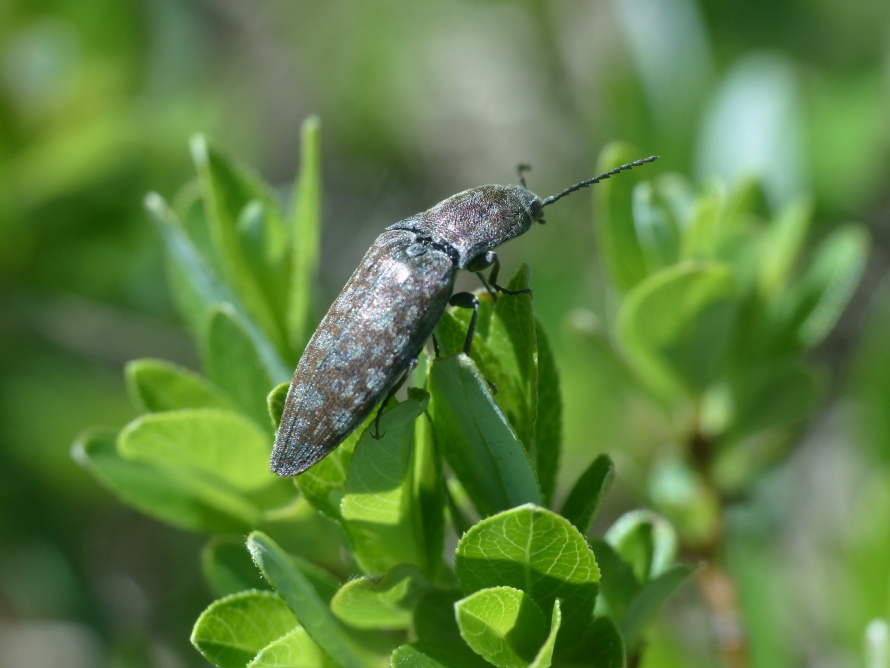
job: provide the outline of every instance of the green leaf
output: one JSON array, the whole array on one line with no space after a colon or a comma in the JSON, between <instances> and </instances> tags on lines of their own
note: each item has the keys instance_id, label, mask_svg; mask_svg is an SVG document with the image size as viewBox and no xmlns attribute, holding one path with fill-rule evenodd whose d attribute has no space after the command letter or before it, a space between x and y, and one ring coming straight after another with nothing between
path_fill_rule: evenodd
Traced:
<instances>
[{"instance_id":1,"label":"green leaf","mask_svg":"<svg viewBox=\"0 0 890 668\"><path fill-rule=\"evenodd\" d=\"M638 580L642 582L659 575L668 569L676 557L678 541L676 532L671 524L656 513L646 510L634 510L624 514L606 531L605 539L627 563L631 565Z\"/></svg>"},{"instance_id":2,"label":"green leaf","mask_svg":"<svg viewBox=\"0 0 890 668\"><path fill-rule=\"evenodd\" d=\"M495 587L480 590L456 603L455 610L462 637L475 652L499 668L526 668L534 658L547 637L545 617L539 605L525 592L509 587Z\"/></svg>"},{"instance_id":3,"label":"green leaf","mask_svg":"<svg viewBox=\"0 0 890 668\"><path fill-rule=\"evenodd\" d=\"M274 201L260 180L242 168L233 165L202 136L197 135L191 139L191 151L205 205L207 221L218 262L228 283L234 290L247 311L258 324L279 354L284 350L283 323L276 318L275 309L262 288L260 279L245 253L244 242L238 223L243 209L254 199L264 203L268 213L275 211ZM278 215L267 218L271 227L269 233L276 241L270 241L274 254L283 252L283 245L276 239L283 239L283 224Z\"/></svg>"},{"instance_id":4,"label":"green leaf","mask_svg":"<svg viewBox=\"0 0 890 668\"><path fill-rule=\"evenodd\" d=\"M587 533L605 495L608 491L614 479L614 465L607 455L601 453L579 477L566 498L561 510L560 514L571 522L583 533Z\"/></svg>"},{"instance_id":5,"label":"green leaf","mask_svg":"<svg viewBox=\"0 0 890 668\"><path fill-rule=\"evenodd\" d=\"M331 602L331 609L340 620L357 628L378 629L406 629L411 626L414 607L419 597L430 585L420 570L409 564L401 564L378 576L353 579L342 586Z\"/></svg>"},{"instance_id":6,"label":"green leaf","mask_svg":"<svg viewBox=\"0 0 890 668\"><path fill-rule=\"evenodd\" d=\"M491 664L486 661L467 647L459 638L457 643L447 645L423 641L410 645L404 645L396 649L393 653L390 660L391 668L490 668Z\"/></svg>"},{"instance_id":7,"label":"green leaf","mask_svg":"<svg viewBox=\"0 0 890 668\"><path fill-rule=\"evenodd\" d=\"M198 531L242 533L259 521L260 511L254 504L230 489L221 487L181 469L122 458L116 449L114 434L99 431L82 434L72 447L72 457L103 485L128 505L150 516L179 528Z\"/></svg>"},{"instance_id":8,"label":"green leaf","mask_svg":"<svg viewBox=\"0 0 890 668\"><path fill-rule=\"evenodd\" d=\"M275 593L266 591L247 591L228 596L212 603L198 618L191 635L191 642L205 658L216 666L227 667L241 667L254 658L260 649L294 629L298 622L285 602Z\"/></svg>"},{"instance_id":9,"label":"green leaf","mask_svg":"<svg viewBox=\"0 0 890 668\"><path fill-rule=\"evenodd\" d=\"M245 492L252 492L275 483L275 478L269 473L267 463L270 450L269 436L255 424L238 414L216 409L192 409L145 415L129 423L119 435L118 448L122 456L135 460L177 468L185 472L212 477L228 485L233 489Z\"/></svg>"},{"instance_id":10,"label":"green leaf","mask_svg":"<svg viewBox=\"0 0 890 668\"><path fill-rule=\"evenodd\" d=\"M812 414L824 397L828 382L825 374L796 359L785 363L775 363L765 366L750 368L739 373L732 384L734 413L724 436L725 441L736 441L762 430L798 424Z\"/></svg>"},{"instance_id":11,"label":"green leaf","mask_svg":"<svg viewBox=\"0 0 890 668\"><path fill-rule=\"evenodd\" d=\"M139 409L149 412L159 412L190 408L218 408L234 410L235 406L231 399L217 387L199 374L169 362L151 359L142 359L129 362L125 368L125 377L129 393L133 402Z\"/></svg>"},{"instance_id":12,"label":"green leaf","mask_svg":"<svg viewBox=\"0 0 890 668\"><path fill-rule=\"evenodd\" d=\"M786 285L806 239L813 213L813 202L807 198L791 203L772 223L763 236L759 258L760 269L759 274L760 290L768 297Z\"/></svg>"},{"instance_id":13,"label":"green leaf","mask_svg":"<svg viewBox=\"0 0 890 668\"><path fill-rule=\"evenodd\" d=\"M248 536L247 543L251 555L265 577L286 602L300 624L319 647L341 668L362 668L366 663L365 653L354 642L333 616L324 600L320 597L311 583L301 571L295 567L289 556L273 541L262 532L253 532Z\"/></svg>"},{"instance_id":14,"label":"green leaf","mask_svg":"<svg viewBox=\"0 0 890 668\"><path fill-rule=\"evenodd\" d=\"M341 506L342 500L346 492L346 479L356 443L376 416L373 412L351 435L332 452L309 469L295 478L297 487L309 503L326 516L338 522L342 521Z\"/></svg>"},{"instance_id":15,"label":"green leaf","mask_svg":"<svg viewBox=\"0 0 890 668\"><path fill-rule=\"evenodd\" d=\"M625 644L629 647L633 647L640 639L642 634L655 617L663 605L672 594L689 579L696 569L690 566L680 565L667 570L643 585L628 607L620 625Z\"/></svg>"},{"instance_id":16,"label":"green leaf","mask_svg":"<svg viewBox=\"0 0 890 668\"><path fill-rule=\"evenodd\" d=\"M289 283L289 302L287 312L287 329L290 346L294 350L302 350L311 336L313 323L312 298L317 277L320 250L321 206L321 134L319 118L312 116L304 121L301 130L301 148L299 174L293 190L292 207L288 217L288 223L291 251L291 273Z\"/></svg>"},{"instance_id":17,"label":"green leaf","mask_svg":"<svg viewBox=\"0 0 890 668\"><path fill-rule=\"evenodd\" d=\"M298 627L266 646L247 664L247 668L337 668L336 664L328 658L303 628Z\"/></svg>"},{"instance_id":18,"label":"green leaf","mask_svg":"<svg viewBox=\"0 0 890 668\"><path fill-rule=\"evenodd\" d=\"M205 368L209 377L233 397L241 410L258 424L264 427L268 426L268 410L265 398L277 380L269 376L235 309L230 304L219 304L210 311L203 339L202 350Z\"/></svg>"},{"instance_id":19,"label":"green leaf","mask_svg":"<svg viewBox=\"0 0 890 668\"><path fill-rule=\"evenodd\" d=\"M171 277L180 312L196 338L201 339L210 313L217 303L231 303L238 313L241 321L269 376L277 382L283 382L291 376L291 370L283 361L278 351L243 308L233 292L219 279L200 254L183 230L175 216L161 196L151 192L146 198L145 207L160 233L165 245L171 271Z\"/></svg>"},{"instance_id":20,"label":"green leaf","mask_svg":"<svg viewBox=\"0 0 890 668\"><path fill-rule=\"evenodd\" d=\"M560 600L556 599L554 603L553 610L551 617L551 624L550 631L544 643L539 650L529 668L550 668L556 640L562 621L561 607Z\"/></svg>"},{"instance_id":21,"label":"green leaf","mask_svg":"<svg viewBox=\"0 0 890 668\"><path fill-rule=\"evenodd\" d=\"M622 559L612 546L604 540L595 537L590 542L595 554L598 566L601 570L601 583L602 595L598 601L597 614L607 613L617 620L622 620L629 605L642 586L631 565Z\"/></svg>"},{"instance_id":22,"label":"green leaf","mask_svg":"<svg viewBox=\"0 0 890 668\"><path fill-rule=\"evenodd\" d=\"M550 505L556 486L562 443L562 400L557 369L550 344L541 323L536 321L536 332L538 351L538 387L537 418L535 426L535 446L533 455L538 480L541 488L544 505Z\"/></svg>"},{"instance_id":23,"label":"green leaf","mask_svg":"<svg viewBox=\"0 0 890 668\"><path fill-rule=\"evenodd\" d=\"M688 262L657 273L638 285L626 298L619 315L620 339L629 360L652 389L662 396L671 397L677 386L698 395L713 381L721 368L735 322L736 302L734 282L730 267L721 264Z\"/></svg>"},{"instance_id":24,"label":"green leaf","mask_svg":"<svg viewBox=\"0 0 890 668\"><path fill-rule=\"evenodd\" d=\"M869 235L860 225L849 224L836 230L822 242L804 274L796 281L783 304L787 314L788 330L793 331L800 346L807 348L818 344L831 329L842 313L860 280L868 255Z\"/></svg>"},{"instance_id":25,"label":"green leaf","mask_svg":"<svg viewBox=\"0 0 890 668\"><path fill-rule=\"evenodd\" d=\"M613 285L623 292L631 289L647 275L646 262L640 245L632 212L632 193L644 170L634 169L616 178L612 178L597 184L595 191L596 218L594 227L606 270ZM640 152L626 144L613 144L606 147L600 155L597 171L603 172L640 158Z\"/></svg>"},{"instance_id":26,"label":"green leaf","mask_svg":"<svg viewBox=\"0 0 890 668\"><path fill-rule=\"evenodd\" d=\"M627 664L625 644L620 633L612 620L606 617L596 618L588 631L583 644L582 654L586 664L592 668L625 668Z\"/></svg>"},{"instance_id":27,"label":"green leaf","mask_svg":"<svg viewBox=\"0 0 890 668\"><path fill-rule=\"evenodd\" d=\"M201 552L201 568L206 582L217 596L224 596L251 589L264 589L268 587L260 576L247 551L242 537L224 536L213 536L205 543Z\"/></svg>"},{"instance_id":28,"label":"green leaf","mask_svg":"<svg viewBox=\"0 0 890 668\"><path fill-rule=\"evenodd\" d=\"M678 225L660 199L659 193L652 182L641 182L636 185L632 193L632 212L639 245L645 261L648 273L654 272L676 263L679 253L680 240Z\"/></svg>"},{"instance_id":29,"label":"green leaf","mask_svg":"<svg viewBox=\"0 0 890 668\"><path fill-rule=\"evenodd\" d=\"M549 614L557 597L561 599L564 616L561 637L568 644L579 637L590 621L598 589L599 571L593 553L584 537L568 520L546 509L529 504L500 513L480 521L461 538L457 548L455 567L463 591L466 595L485 588L505 586L521 589L532 596L545 613Z\"/></svg>"},{"instance_id":30,"label":"green leaf","mask_svg":"<svg viewBox=\"0 0 890 668\"><path fill-rule=\"evenodd\" d=\"M680 257L686 260L710 260L715 258L718 245L718 238L720 231L721 215L723 211L723 199L717 195L702 195L696 199L687 224L682 235Z\"/></svg>"},{"instance_id":31,"label":"green leaf","mask_svg":"<svg viewBox=\"0 0 890 668\"><path fill-rule=\"evenodd\" d=\"M516 432L517 436L534 462L535 442L535 422L537 415L538 391L538 360L537 341L530 294L502 295L496 301L487 344L496 357L500 371L497 381L497 402ZM519 291L531 288L531 270L524 263L508 284L508 290Z\"/></svg>"},{"instance_id":32,"label":"green leaf","mask_svg":"<svg viewBox=\"0 0 890 668\"><path fill-rule=\"evenodd\" d=\"M278 429L289 389L291 383L283 382L275 386L268 394L266 398L266 404L269 418L274 428Z\"/></svg>"},{"instance_id":33,"label":"green leaf","mask_svg":"<svg viewBox=\"0 0 890 668\"><path fill-rule=\"evenodd\" d=\"M527 502L541 504L541 495L527 454L503 414L494 402L488 387L471 360L463 355L437 358L432 364L429 383L432 398L429 411L434 425L433 434L437 447L466 490L480 514L484 516Z\"/></svg>"},{"instance_id":34,"label":"green leaf","mask_svg":"<svg viewBox=\"0 0 890 668\"><path fill-rule=\"evenodd\" d=\"M462 596L462 592L456 588L434 588L423 591L415 604L413 612L413 622L414 632L419 640L445 646L463 645L454 612L454 605Z\"/></svg>"},{"instance_id":35,"label":"green leaf","mask_svg":"<svg viewBox=\"0 0 890 668\"><path fill-rule=\"evenodd\" d=\"M421 390L414 390L410 398L384 414L380 422L381 438L375 439L371 428L364 431L356 447L347 473L345 493L341 506L341 512L357 558L365 570L380 572L400 563L414 563L426 570L423 530L414 493L414 421L425 411L429 396Z\"/></svg>"}]
</instances>

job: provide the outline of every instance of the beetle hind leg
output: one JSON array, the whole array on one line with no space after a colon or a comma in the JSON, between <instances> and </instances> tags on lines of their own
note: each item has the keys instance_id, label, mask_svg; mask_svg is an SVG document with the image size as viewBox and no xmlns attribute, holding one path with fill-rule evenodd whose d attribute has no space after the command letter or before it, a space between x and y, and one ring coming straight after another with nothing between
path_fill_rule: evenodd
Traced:
<instances>
[{"instance_id":1,"label":"beetle hind leg","mask_svg":"<svg viewBox=\"0 0 890 668\"><path fill-rule=\"evenodd\" d=\"M385 436L385 432L381 434L379 429L380 421L386 407L389 402L401 388L418 365L418 358L415 357L409 361L408 366L403 374L392 388L388 392L378 408L374 421L374 433L371 434L373 439L378 440Z\"/></svg>"}]
</instances>

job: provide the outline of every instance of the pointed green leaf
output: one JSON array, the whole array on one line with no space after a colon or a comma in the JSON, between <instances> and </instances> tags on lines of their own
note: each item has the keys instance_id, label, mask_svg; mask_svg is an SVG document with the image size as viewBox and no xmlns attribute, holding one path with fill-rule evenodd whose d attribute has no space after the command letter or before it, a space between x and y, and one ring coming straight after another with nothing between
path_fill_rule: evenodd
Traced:
<instances>
[{"instance_id":1,"label":"pointed green leaf","mask_svg":"<svg viewBox=\"0 0 890 668\"><path fill-rule=\"evenodd\" d=\"M526 502L541 503L541 495L527 454L500 410L493 401L489 388L471 360L463 355L437 358L432 365L429 384L432 397L429 410L434 426L433 434L437 447L466 490L481 515L488 515Z\"/></svg>"},{"instance_id":2,"label":"pointed green leaf","mask_svg":"<svg viewBox=\"0 0 890 668\"><path fill-rule=\"evenodd\" d=\"M279 353L284 350L282 321L278 319L256 273L245 255L244 241L238 227L238 221L242 211L253 200L265 201L268 213L274 211L273 199L259 180L244 169L233 165L202 136L198 135L191 140L191 151L204 201L208 224L217 257L227 282L237 294L241 302ZM269 234L282 239L280 217L270 217L269 222L277 230ZM283 251L283 244L279 244L279 249Z\"/></svg>"},{"instance_id":3,"label":"pointed green leaf","mask_svg":"<svg viewBox=\"0 0 890 668\"><path fill-rule=\"evenodd\" d=\"M787 318L788 328L796 334L797 342L804 347L811 347L820 342L831 329L842 313L860 280L868 255L869 235L860 225L848 224L835 231L822 242L804 274L796 281L784 304L789 314Z\"/></svg>"},{"instance_id":4,"label":"pointed green leaf","mask_svg":"<svg viewBox=\"0 0 890 668\"><path fill-rule=\"evenodd\" d=\"M562 598L563 628L561 635L569 645L589 624L598 589L599 571L593 553L584 537L568 520L546 509L529 504L493 516L479 522L462 537L457 548L455 567L463 592L467 594L489 587L508 586L521 589L532 596L546 614L550 614L555 598Z\"/></svg>"},{"instance_id":5,"label":"pointed green leaf","mask_svg":"<svg viewBox=\"0 0 890 668\"><path fill-rule=\"evenodd\" d=\"M298 627L261 649L254 659L248 663L246 668L338 668L336 664L328 658L303 628Z\"/></svg>"},{"instance_id":6,"label":"pointed green leaf","mask_svg":"<svg viewBox=\"0 0 890 668\"><path fill-rule=\"evenodd\" d=\"M152 193L145 198L146 209L159 231L164 242L180 312L196 337L201 338L211 309L217 304L223 302L232 304L238 313L250 339L258 353L269 376L277 382L283 382L289 378L292 371L283 361L281 355L240 304L234 293L224 284L201 256L192 242L184 232L174 214L159 195Z\"/></svg>"},{"instance_id":7,"label":"pointed green leaf","mask_svg":"<svg viewBox=\"0 0 890 668\"><path fill-rule=\"evenodd\" d=\"M254 658L260 649L297 627L297 621L285 602L276 593L265 591L244 591L215 601L198 618L191 635L191 642L206 659L217 666L239 668Z\"/></svg>"},{"instance_id":8,"label":"pointed green leaf","mask_svg":"<svg viewBox=\"0 0 890 668\"><path fill-rule=\"evenodd\" d=\"M286 602L300 624L319 647L341 668L361 668L366 665L365 653L354 642L332 614L326 604L306 577L295 566L287 554L273 541L262 532L253 532L248 536L247 545L255 562L265 577Z\"/></svg>"},{"instance_id":9,"label":"pointed green leaf","mask_svg":"<svg viewBox=\"0 0 890 668\"><path fill-rule=\"evenodd\" d=\"M150 516L179 528L196 531L242 533L258 522L260 511L253 503L228 488L223 488L180 468L135 461L121 457L117 450L113 433L87 432L79 437L72 449L72 457L124 503Z\"/></svg>"},{"instance_id":10,"label":"pointed green leaf","mask_svg":"<svg viewBox=\"0 0 890 668\"><path fill-rule=\"evenodd\" d=\"M414 390L410 398L384 414L380 422L381 439L374 439L373 428L365 430L355 448L346 479L346 493L341 504L342 515L346 522L345 527L351 538L356 557L366 570L380 572L400 563L413 563L425 567L423 528L419 521L419 512L413 492L414 480L414 421L425 411L429 396L421 390Z\"/></svg>"},{"instance_id":11,"label":"pointed green leaf","mask_svg":"<svg viewBox=\"0 0 890 668\"><path fill-rule=\"evenodd\" d=\"M610 458L604 454L600 454L579 477L566 498L561 510L560 514L571 522L583 533L587 533L598 510L603 498L610 488L614 478L614 466Z\"/></svg>"},{"instance_id":12,"label":"pointed green leaf","mask_svg":"<svg viewBox=\"0 0 890 668\"><path fill-rule=\"evenodd\" d=\"M640 638L642 634L655 617L662 606L671 595L690 578L696 569L689 566L681 565L668 569L650 581L645 583L629 605L620 624L621 631L627 647L633 647Z\"/></svg>"},{"instance_id":13,"label":"pointed green leaf","mask_svg":"<svg viewBox=\"0 0 890 668\"><path fill-rule=\"evenodd\" d=\"M596 185L594 194L596 216L594 228L607 272L612 283L621 291L627 291L643 279L647 274L646 264L637 234L632 213L632 193L639 180L645 177L645 169L634 169L618 177L606 180ZM641 155L636 149L624 144L612 144L603 149L598 162L597 172L605 172L618 166L639 159Z\"/></svg>"},{"instance_id":14,"label":"pointed green leaf","mask_svg":"<svg viewBox=\"0 0 890 668\"><path fill-rule=\"evenodd\" d=\"M129 362L125 368L125 377L129 393L134 404L139 408L148 412L159 412L189 408L218 408L234 410L235 406L231 399L215 385L199 374L169 362L151 359L142 359Z\"/></svg>"},{"instance_id":15,"label":"pointed green leaf","mask_svg":"<svg viewBox=\"0 0 890 668\"><path fill-rule=\"evenodd\" d=\"M760 250L760 287L763 293L768 296L785 287L807 237L813 212L813 204L808 198L795 202L786 208L773 222L764 235Z\"/></svg>"},{"instance_id":16,"label":"pointed green leaf","mask_svg":"<svg viewBox=\"0 0 890 668\"><path fill-rule=\"evenodd\" d=\"M676 386L695 394L702 392L715 378L723 363L735 320L736 306L735 288L731 268L722 264L688 262L659 272L638 285L626 298L619 316L619 329L621 341L628 358L651 388L666 398L676 393Z\"/></svg>"},{"instance_id":17,"label":"pointed green leaf","mask_svg":"<svg viewBox=\"0 0 890 668\"><path fill-rule=\"evenodd\" d=\"M270 451L270 439L267 433L239 414L215 409L193 409L145 415L128 424L118 437L118 448L121 454L130 459L178 468L183 471L215 478L237 490L251 492L276 483L275 477L269 472L267 462Z\"/></svg>"},{"instance_id":18,"label":"pointed green leaf","mask_svg":"<svg viewBox=\"0 0 890 668\"><path fill-rule=\"evenodd\" d=\"M217 596L224 596L251 589L264 589L268 587L260 576L245 547L243 537L223 536L214 536L207 541L201 550L201 568L206 582Z\"/></svg>"},{"instance_id":19,"label":"pointed green leaf","mask_svg":"<svg viewBox=\"0 0 890 668\"><path fill-rule=\"evenodd\" d=\"M613 619L622 620L629 605L642 586L631 565L622 558L608 542L598 538L593 538L590 542L596 556L597 563L601 570L601 582L602 596L598 602L597 613L602 614L608 613Z\"/></svg>"},{"instance_id":20,"label":"pointed green leaf","mask_svg":"<svg viewBox=\"0 0 890 668\"><path fill-rule=\"evenodd\" d=\"M278 379L270 377L239 316L231 305L222 303L211 309L203 338L202 354L206 371L209 377L232 397L241 410L259 425L266 428L268 412L266 397Z\"/></svg>"},{"instance_id":21,"label":"pointed green leaf","mask_svg":"<svg viewBox=\"0 0 890 668\"><path fill-rule=\"evenodd\" d=\"M540 322L536 320L536 334L538 349L538 388L537 417L535 425L535 447L533 455L544 504L549 505L556 487L557 477L561 453L562 439L562 400L557 369L549 341Z\"/></svg>"},{"instance_id":22,"label":"pointed green leaf","mask_svg":"<svg viewBox=\"0 0 890 668\"><path fill-rule=\"evenodd\" d=\"M455 603L455 611L462 637L475 652L499 668L526 668L534 658L547 637L545 617L539 605L525 592L509 587L494 587L480 590Z\"/></svg>"},{"instance_id":23,"label":"pointed green leaf","mask_svg":"<svg viewBox=\"0 0 890 668\"><path fill-rule=\"evenodd\" d=\"M561 607L560 600L556 599L554 603L551 619L550 631L544 643L539 650L529 668L550 668L556 640L562 622Z\"/></svg>"},{"instance_id":24,"label":"pointed green leaf","mask_svg":"<svg viewBox=\"0 0 890 668\"><path fill-rule=\"evenodd\" d=\"M600 617L594 621L585 638L582 650L582 654L586 664L592 668L626 668L627 664L625 644L619 631L612 620L607 617Z\"/></svg>"},{"instance_id":25,"label":"pointed green leaf","mask_svg":"<svg viewBox=\"0 0 890 668\"><path fill-rule=\"evenodd\" d=\"M679 252L680 241L678 224L672 217L662 201L654 183L648 181L638 183L632 193L632 210L638 241L649 274L676 263Z\"/></svg>"},{"instance_id":26,"label":"pointed green leaf","mask_svg":"<svg viewBox=\"0 0 890 668\"><path fill-rule=\"evenodd\" d=\"M359 628L380 629L408 629L412 622L414 607L420 595L430 587L429 583L420 570L409 564L401 564L378 576L353 579L342 586L331 602L331 609L338 618L349 625Z\"/></svg>"},{"instance_id":27,"label":"pointed green leaf","mask_svg":"<svg viewBox=\"0 0 890 668\"><path fill-rule=\"evenodd\" d=\"M319 118L312 116L304 121L301 130L301 153L298 179L294 185L292 207L288 219L291 253L291 274L289 284L289 302L287 312L287 328L290 346L294 350L303 350L311 335L313 323L312 296L316 280L320 250L321 206L321 134Z\"/></svg>"},{"instance_id":28,"label":"pointed green leaf","mask_svg":"<svg viewBox=\"0 0 890 668\"><path fill-rule=\"evenodd\" d=\"M538 391L538 356L536 332L530 294L502 294L496 302L487 343L489 348L495 355L501 372L496 381L498 390L496 400L510 422L534 463L535 443L535 422L537 415ZM531 271L527 265L522 265L508 285L508 290L519 291L531 288Z\"/></svg>"}]
</instances>

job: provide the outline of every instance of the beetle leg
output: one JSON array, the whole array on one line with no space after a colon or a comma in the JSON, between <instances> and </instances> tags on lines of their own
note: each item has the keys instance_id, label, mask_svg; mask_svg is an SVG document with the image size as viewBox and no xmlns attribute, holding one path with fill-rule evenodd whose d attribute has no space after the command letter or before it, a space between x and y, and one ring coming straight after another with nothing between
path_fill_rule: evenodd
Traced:
<instances>
[{"instance_id":1,"label":"beetle leg","mask_svg":"<svg viewBox=\"0 0 890 668\"><path fill-rule=\"evenodd\" d=\"M440 355L440 351L437 339L436 338L435 334L433 334L432 337L432 342L435 355L437 359Z\"/></svg>"},{"instance_id":2,"label":"beetle leg","mask_svg":"<svg viewBox=\"0 0 890 668\"><path fill-rule=\"evenodd\" d=\"M379 430L379 426L380 420L386 406L404 384L415 369L418 364L418 358L415 357L409 361L408 366L402 376L387 394L377 411L374 422L374 432L371 437L378 440L384 436L385 432L381 434Z\"/></svg>"},{"instance_id":3,"label":"beetle leg","mask_svg":"<svg viewBox=\"0 0 890 668\"><path fill-rule=\"evenodd\" d=\"M495 252L488 252L485 259L491 263L492 268L488 278L488 282L495 291L514 296L520 294L528 294L533 296L533 290L530 288L514 291L503 287L497 283L497 279L500 267L500 262Z\"/></svg>"},{"instance_id":4,"label":"beetle leg","mask_svg":"<svg viewBox=\"0 0 890 668\"><path fill-rule=\"evenodd\" d=\"M473 312L465 341L463 353L468 356L470 355L472 339L474 335L478 317L479 305L479 301L477 296L471 293L465 292L460 292L453 295L449 301L449 305L465 308L472 308ZM493 395L498 393L497 386L487 378L484 379L489 385Z\"/></svg>"},{"instance_id":5,"label":"beetle leg","mask_svg":"<svg viewBox=\"0 0 890 668\"><path fill-rule=\"evenodd\" d=\"M527 189L526 181L524 175L524 173L532 169L530 165L526 164L518 164L516 167L516 173L519 183L523 187L521 188Z\"/></svg>"},{"instance_id":6,"label":"beetle leg","mask_svg":"<svg viewBox=\"0 0 890 668\"><path fill-rule=\"evenodd\" d=\"M453 294L449 301L449 305L465 308L472 308L473 312L464 345L463 354L470 355L472 341L475 330L478 317L479 307L479 301L477 296L471 293L465 292L460 292Z\"/></svg>"}]
</instances>

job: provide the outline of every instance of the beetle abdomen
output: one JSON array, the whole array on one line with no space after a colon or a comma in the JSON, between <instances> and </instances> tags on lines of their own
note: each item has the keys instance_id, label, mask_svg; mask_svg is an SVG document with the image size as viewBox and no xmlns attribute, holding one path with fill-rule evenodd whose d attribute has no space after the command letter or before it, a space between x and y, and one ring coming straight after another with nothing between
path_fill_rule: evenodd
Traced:
<instances>
[{"instance_id":1,"label":"beetle abdomen","mask_svg":"<svg viewBox=\"0 0 890 668\"><path fill-rule=\"evenodd\" d=\"M379 236L322 321L302 355L288 393L271 461L271 470L282 476L296 475L316 463L343 441L368 415L396 382L420 350L443 313L453 290L456 266L447 253L420 240L414 232L393 229Z\"/></svg>"}]
</instances>

